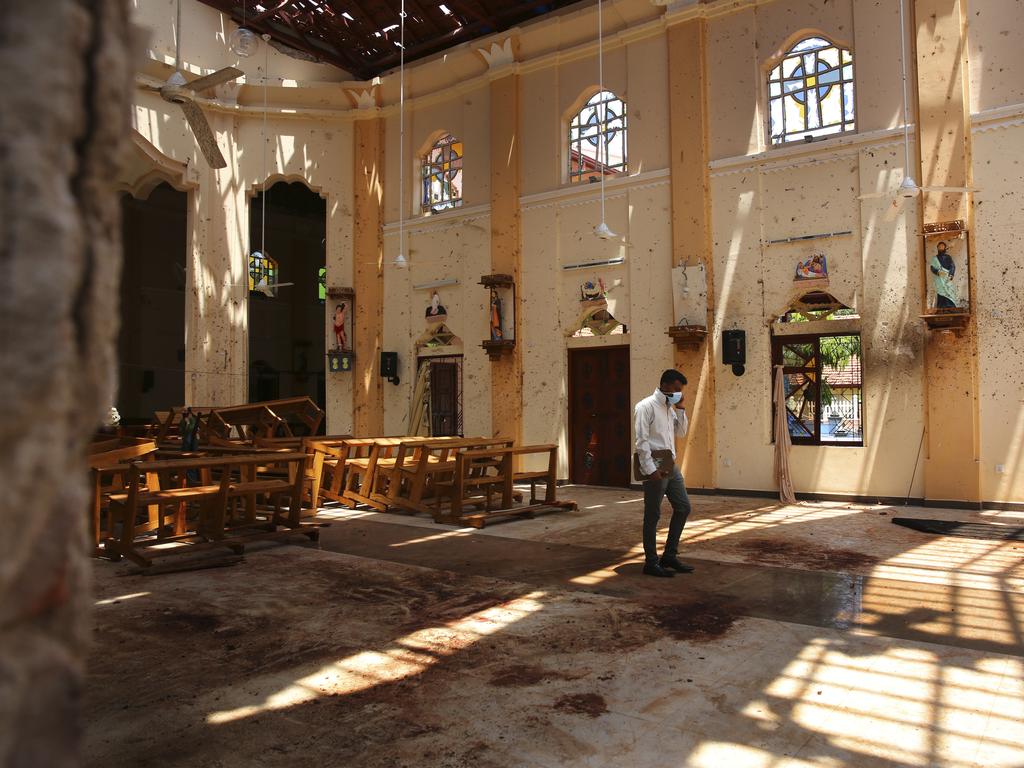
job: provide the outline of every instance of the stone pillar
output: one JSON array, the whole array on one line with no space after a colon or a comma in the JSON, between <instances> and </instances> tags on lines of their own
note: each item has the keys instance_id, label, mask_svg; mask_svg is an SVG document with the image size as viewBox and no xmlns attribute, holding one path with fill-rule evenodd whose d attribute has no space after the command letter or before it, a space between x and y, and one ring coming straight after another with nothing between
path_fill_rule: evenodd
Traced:
<instances>
[{"instance_id":1,"label":"stone pillar","mask_svg":"<svg viewBox=\"0 0 1024 768\"><path fill-rule=\"evenodd\" d=\"M491 206L491 269L494 274L512 274L516 285L516 305L522 286L521 280L520 145L520 84L518 74L511 72L494 77L490 84ZM491 411L493 435L521 443L523 430L523 406L522 346L524 341L520 336L519 306L505 309L513 311L515 320L514 336L516 343L512 351L491 362Z\"/></svg>"},{"instance_id":2,"label":"stone pillar","mask_svg":"<svg viewBox=\"0 0 1024 768\"><path fill-rule=\"evenodd\" d=\"M922 186L971 186L971 144L967 56L966 0L916 0L914 4L920 169L918 181ZM976 308L967 326L963 331L929 331L925 352L926 422L925 497L930 499L980 501L980 487ZM960 219L973 231L973 205L968 194L941 192L922 192L920 210L924 225ZM977 266L971 233L969 258L972 294ZM970 307L977 308L974 296L970 295Z\"/></svg>"},{"instance_id":3,"label":"stone pillar","mask_svg":"<svg viewBox=\"0 0 1024 768\"><path fill-rule=\"evenodd\" d=\"M64 768L79 764L81 677L89 628L89 565L83 524L87 507L85 445L113 401L121 250L120 208L114 185L129 126L128 112L136 63L126 0L49 0L8 0L0 5L0 67L8 79L0 121L0 258L6 281L0 316L5 341L0 345L0 397L5 413L0 423L0 470L4 491L0 545L0 765Z\"/></svg>"},{"instance_id":4,"label":"stone pillar","mask_svg":"<svg viewBox=\"0 0 1024 768\"><path fill-rule=\"evenodd\" d=\"M379 368L383 329L383 179L384 157L384 120L379 116L354 122L354 272L355 308L354 320L353 425L355 435L374 436L383 434L383 391Z\"/></svg>"},{"instance_id":5,"label":"stone pillar","mask_svg":"<svg viewBox=\"0 0 1024 768\"><path fill-rule=\"evenodd\" d=\"M706 21L698 18L674 23L669 19L667 33L669 86L671 195L672 213L672 266L704 265L707 282L707 316L691 320L691 324L703 322L710 331L713 327L714 292L712 251L710 236L710 196L708 162L707 75L705 67ZM697 348L675 349L674 364L687 376L689 383L686 392L690 422L689 432L682 445L683 473L689 486L707 488L715 486L715 461L714 416L715 409L713 340L709 337Z\"/></svg>"}]
</instances>

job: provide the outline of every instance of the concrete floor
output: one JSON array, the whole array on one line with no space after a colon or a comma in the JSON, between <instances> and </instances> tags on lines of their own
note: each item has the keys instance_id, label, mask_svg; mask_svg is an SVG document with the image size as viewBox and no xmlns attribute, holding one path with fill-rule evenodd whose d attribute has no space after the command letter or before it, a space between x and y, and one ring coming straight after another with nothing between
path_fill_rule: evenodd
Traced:
<instances>
[{"instance_id":1,"label":"concrete floor","mask_svg":"<svg viewBox=\"0 0 1024 768\"><path fill-rule=\"evenodd\" d=\"M96 562L96 634L85 699L88 766L326 766L463 768L594 766L743 768L777 766L1024 766L1024 543L931 536L891 525L892 515L1024 524L1020 514L815 503L782 506L758 499L694 495L694 513L684 534L682 555L698 572L664 581L639 575L641 500L634 492L571 488L561 494L580 502L580 511L499 524L480 531L458 530L413 517L326 509L320 546L272 546L250 551L238 566L156 576L129 576L125 566Z\"/></svg>"}]
</instances>

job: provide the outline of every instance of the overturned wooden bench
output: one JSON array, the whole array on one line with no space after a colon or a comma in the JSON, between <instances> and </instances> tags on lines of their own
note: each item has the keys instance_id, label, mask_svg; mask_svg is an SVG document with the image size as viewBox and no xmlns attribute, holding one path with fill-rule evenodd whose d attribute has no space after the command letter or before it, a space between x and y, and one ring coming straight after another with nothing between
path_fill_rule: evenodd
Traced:
<instances>
[{"instance_id":1,"label":"overturned wooden bench","mask_svg":"<svg viewBox=\"0 0 1024 768\"><path fill-rule=\"evenodd\" d=\"M110 537L104 541L103 554L114 559L126 558L146 568L153 563L153 556L191 552L212 547L227 547L239 553L247 543L301 533L315 541L320 525L302 521L302 498L305 490L307 453L299 451L236 454L132 463L125 492L110 495ZM142 553L146 548L164 544L179 544L152 552ZM268 470L284 467L285 473L269 477ZM285 498L290 501L286 510L283 504ZM190 484L190 476L199 483Z\"/></svg>"}]
</instances>

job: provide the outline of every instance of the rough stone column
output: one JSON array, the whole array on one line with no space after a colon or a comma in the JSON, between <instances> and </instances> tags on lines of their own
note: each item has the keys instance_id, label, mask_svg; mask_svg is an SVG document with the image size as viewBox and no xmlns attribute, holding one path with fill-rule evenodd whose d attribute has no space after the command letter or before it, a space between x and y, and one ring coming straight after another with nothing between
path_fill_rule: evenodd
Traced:
<instances>
[{"instance_id":1,"label":"rough stone column","mask_svg":"<svg viewBox=\"0 0 1024 768\"><path fill-rule=\"evenodd\" d=\"M84 445L112 401L120 260L120 211L111 182L127 131L133 64L127 0L7 0L0 4L0 69L5 75L5 102L0 114L0 264L6 284L0 306L0 401L5 409L0 424L0 483L3 487L0 541L0 766L72 766L78 763L80 727L78 712L80 681L88 631L88 563L83 532L86 507Z\"/></svg>"}]
</instances>

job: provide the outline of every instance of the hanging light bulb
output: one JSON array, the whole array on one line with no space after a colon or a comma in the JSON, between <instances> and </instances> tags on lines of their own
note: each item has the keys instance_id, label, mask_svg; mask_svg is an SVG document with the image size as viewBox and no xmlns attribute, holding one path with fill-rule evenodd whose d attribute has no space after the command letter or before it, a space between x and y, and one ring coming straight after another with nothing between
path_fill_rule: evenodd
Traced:
<instances>
[{"instance_id":1,"label":"hanging light bulb","mask_svg":"<svg viewBox=\"0 0 1024 768\"><path fill-rule=\"evenodd\" d=\"M899 191L900 195L906 198L911 198L915 197L919 194L920 190L915 180L911 175L906 175L899 186Z\"/></svg>"},{"instance_id":2,"label":"hanging light bulb","mask_svg":"<svg viewBox=\"0 0 1024 768\"><path fill-rule=\"evenodd\" d=\"M231 33L229 40L229 49L236 55L242 58L246 58L252 55L256 52L259 42L259 36L251 30L245 27L239 27Z\"/></svg>"},{"instance_id":3,"label":"hanging light bulb","mask_svg":"<svg viewBox=\"0 0 1024 768\"><path fill-rule=\"evenodd\" d=\"M618 239L618 235L611 230L603 220L602 220L600 224L593 229L594 235L604 240Z\"/></svg>"},{"instance_id":4,"label":"hanging light bulb","mask_svg":"<svg viewBox=\"0 0 1024 768\"><path fill-rule=\"evenodd\" d=\"M246 27L246 17L247 5L246 0L242 1L242 24L229 36L229 49L236 55L242 58L246 58L254 54L258 48L259 39L256 33Z\"/></svg>"},{"instance_id":5,"label":"hanging light bulb","mask_svg":"<svg viewBox=\"0 0 1024 768\"><path fill-rule=\"evenodd\" d=\"M393 261L393 265L397 268L405 268L408 266L408 262L406 258L403 253L399 252Z\"/></svg>"}]
</instances>

